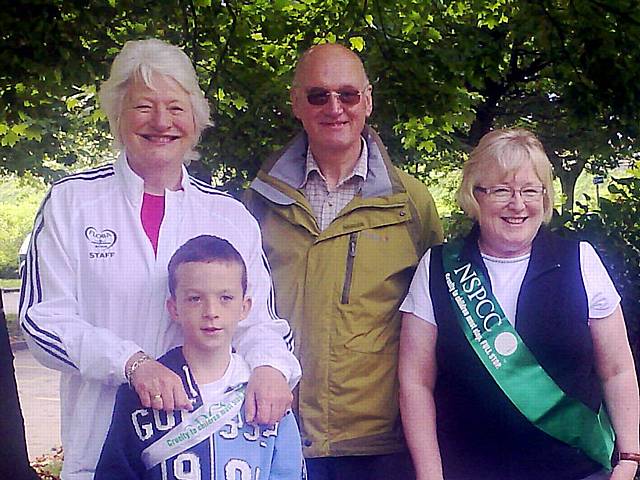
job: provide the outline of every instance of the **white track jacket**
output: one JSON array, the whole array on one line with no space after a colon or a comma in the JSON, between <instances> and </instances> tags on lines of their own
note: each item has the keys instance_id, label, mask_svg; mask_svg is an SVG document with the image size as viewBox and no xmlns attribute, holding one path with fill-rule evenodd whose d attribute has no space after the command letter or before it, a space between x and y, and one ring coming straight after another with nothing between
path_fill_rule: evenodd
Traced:
<instances>
[{"instance_id":1,"label":"white track jacket","mask_svg":"<svg viewBox=\"0 0 640 480\"><path fill-rule=\"evenodd\" d=\"M117 387L125 381L124 368L127 359L140 349L157 358L182 341L179 328L171 321L166 310L168 261L176 249L189 239L202 234L211 234L227 239L242 255L248 270L248 295L252 297L253 307L248 318L240 322L233 345L252 368L268 364L281 371L294 387L300 376L300 367L292 352L292 336L287 322L276 317L267 262L262 250L258 224L239 201L189 176L183 167L182 191L165 191L165 212L160 231L156 256L142 226L140 215L144 181L131 170L122 153L115 164L72 175L54 183L36 217L22 285L20 304L21 325L32 353L44 365L61 371L61 432L65 456L62 479L91 479L109 426Z\"/></svg>"}]
</instances>

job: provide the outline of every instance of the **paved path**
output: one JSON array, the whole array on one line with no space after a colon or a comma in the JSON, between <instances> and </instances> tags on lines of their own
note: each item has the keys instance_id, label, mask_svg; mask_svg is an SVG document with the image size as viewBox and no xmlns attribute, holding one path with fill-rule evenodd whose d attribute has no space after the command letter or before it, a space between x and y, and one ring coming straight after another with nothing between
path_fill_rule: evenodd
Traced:
<instances>
[{"instance_id":1,"label":"paved path","mask_svg":"<svg viewBox=\"0 0 640 480\"><path fill-rule=\"evenodd\" d=\"M32 460L61 444L60 436L59 387L60 373L44 367L36 361L27 349L14 351L15 359L14 364L21 406L25 422L25 427L29 457Z\"/></svg>"},{"instance_id":2,"label":"paved path","mask_svg":"<svg viewBox=\"0 0 640 480\"><path fill-rule=\"evenodd\" d=\"M60 434L60 411L59 388L60 376L59 372L46 368L37 362L26 348L23 347L14 351L14 365L19 396L24 419L28 453L30 460L49 452L53 448L61 445ZM5 314L17 314L19 295L17 291L2 291Z\"/></svg>"},{"instance_id":3,"label":"paved path","mask_svg":"<svg viewBox=\"0 0 640 480\"><path fill-rule=\"evenodd\" d=\"M19 396L24 419L28 453L30 460L49 452L52 448L61 445L60 434L60 413L59 386L60 376L59 372L46 368L37 362L25 347L14 351L14 365ZM5 314L17 314L19 295L17 291L2 291Z\"/></svg>"},{"instance_id":4,"label":"paved path","mask_svg":"<svg viewBox=\"0 0 640 480\"><path fill-rule=\"evenodd\" d=\"M3 290L2 294L3 298L3 302L4 310L6 314L17 314L18 309L19 295L19 291L5 291Z\"/></svg>"}]
</instances>

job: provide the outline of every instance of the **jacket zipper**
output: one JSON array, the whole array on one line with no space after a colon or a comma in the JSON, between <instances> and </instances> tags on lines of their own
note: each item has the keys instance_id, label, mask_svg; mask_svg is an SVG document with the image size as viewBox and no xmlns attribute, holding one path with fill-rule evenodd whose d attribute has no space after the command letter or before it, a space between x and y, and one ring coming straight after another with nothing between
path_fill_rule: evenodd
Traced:
<instances>
[{"instance_id":1,"label":"jacket zipper","mask_svg":"<svg viewBox=\"0 0 640 480\"><path fill-rule=\"evenodd\" d=\"M358 235L359 233L355 232L350 234L347 254L346 267L345 278L342 292L341 303L344 304L348 304L349 302L354 263L356 254L356 247Z\"/></svg>"}]
</instances>

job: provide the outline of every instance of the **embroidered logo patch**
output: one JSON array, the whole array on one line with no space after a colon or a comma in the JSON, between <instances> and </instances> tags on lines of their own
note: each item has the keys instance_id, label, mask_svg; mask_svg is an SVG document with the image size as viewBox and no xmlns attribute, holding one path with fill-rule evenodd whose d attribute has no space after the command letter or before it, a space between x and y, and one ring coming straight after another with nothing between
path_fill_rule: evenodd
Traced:
<instances>
[{"instance_id":1,"label":"embroidered logo patch","mask_svg":"<svg viewBox=\"0 0 640 480\"><path fill-rule=\"evenodd\" d=\"M89 258L93 259L106 258L110 258L114 256L116 252L109 251L115 244L117 240L117 235L112 229L104 229L99 231L94 227L87 227L84 232L85 236L89 243L92 251L89 252Z\"/></svg>"},{"instance_id":2,"label":"embroidered logo patch","mask_svg":"<svg viewBox=\"0 0 640 480\"><path fill-rule=\"evenodd\" d=\"M112 247L116 243L117 237L116 233L112 230L108 229L105 229L99 232L96 228L92 227L88 227L85 231L85 236L90 243L95 247L101 249L107 249Z\"/></svg>"}]
</instances>

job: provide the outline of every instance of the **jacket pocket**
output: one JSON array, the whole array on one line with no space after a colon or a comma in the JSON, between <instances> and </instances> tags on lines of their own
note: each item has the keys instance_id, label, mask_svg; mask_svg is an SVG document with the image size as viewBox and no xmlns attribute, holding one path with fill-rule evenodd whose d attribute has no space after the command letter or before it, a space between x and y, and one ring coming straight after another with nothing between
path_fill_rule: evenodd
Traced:
<instances>
[{"instance_id":1,"label":"jacket pocket","mask_svg":"<svg viewBox=\"0 0 640 480\"><path fill-rule=\"evenodd\" d=\"M354 264L355 263L356 249L358 236L358 232L352 232L349 237L346 265L345 276L341 299L341 304L348 304L350 295Z\"/></svg>"}]
</instances>

